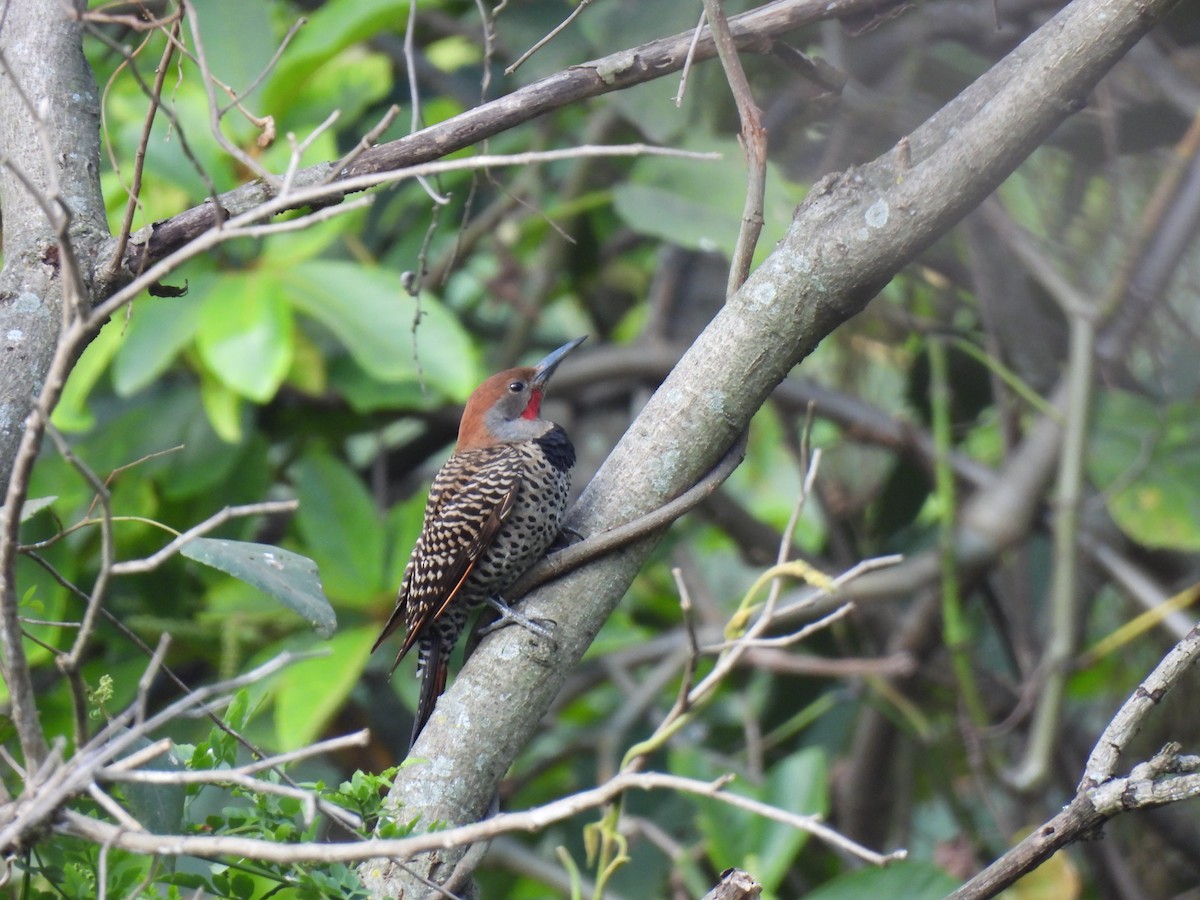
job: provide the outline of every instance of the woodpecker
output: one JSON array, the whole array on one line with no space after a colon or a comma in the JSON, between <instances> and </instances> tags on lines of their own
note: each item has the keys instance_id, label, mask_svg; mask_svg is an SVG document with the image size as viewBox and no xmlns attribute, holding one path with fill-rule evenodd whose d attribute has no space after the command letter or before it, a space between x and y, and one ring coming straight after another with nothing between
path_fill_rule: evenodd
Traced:
<instances>
[{"instance_id":1,"label":"woodpecker","mask_svg":"<svg viewBox=\"0 0 1200 900\"><path fill-rule=\"evenodd\" d=\"M539 415L546 385L560 362L586 339L582 336L553 351L534 367L511 368L489 377L471 394L462 417L455 451L433 480L419 537L405 570L394 609L372 649L372 653L404 622L407 632L388 676L415 645L419 647L417 672L421 686L411 743L415 743L447 681L449 657L473 608L489 601L507 616L536 631L537 625L505 608L500 595L542 556L560 532L576 453L564 429Z\"/></svg>"}]
</instances>

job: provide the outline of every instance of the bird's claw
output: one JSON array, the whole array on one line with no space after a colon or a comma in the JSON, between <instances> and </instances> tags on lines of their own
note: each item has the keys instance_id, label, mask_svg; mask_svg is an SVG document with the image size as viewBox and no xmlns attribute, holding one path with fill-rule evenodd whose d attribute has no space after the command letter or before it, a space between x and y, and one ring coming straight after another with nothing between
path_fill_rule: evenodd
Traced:
<instances>
[{"instance_id":1,"label":"bird's claw","mask_svg":"<svg viewBox=\"0 0 1200 900\"><path fill-rule=\"evenodd\" d=\"M485 602L500 615L498 620L478 629L477 636L481 638L510 624L520 625L536 637L546 641L552 654L557 652L558 644L551 631L558 626L553 619L543 618L532 618L516 611L500 597L488 597Z\"/></svg>"}]
</instances>

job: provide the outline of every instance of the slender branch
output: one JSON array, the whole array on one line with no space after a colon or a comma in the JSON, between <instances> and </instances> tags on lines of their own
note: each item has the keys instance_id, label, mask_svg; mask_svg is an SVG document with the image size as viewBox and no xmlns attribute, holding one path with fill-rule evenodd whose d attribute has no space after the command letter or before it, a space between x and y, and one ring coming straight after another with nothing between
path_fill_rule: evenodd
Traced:
<instances>
[{"instance_id":1,"label":"slender branch","mask_svg":"<svg viewBox=\"0 0 1200 900\"><path fill-rule=\"evenodd\" d=\"M1132 809L1150 808L1200 795L1200 779L1194 773L1200 762L1195 756L1180 756L1178 744L1169 744L1149 760L1134 766L1127 777L1114 777L1116 765L1148 715L1182 679L1200 658L1200 625L1196 627L1172 649L1118 710L1094 747L1074 798L1063 811L1030 833L1024 840L952 893L946 900L972 900L993 897L1071 842L1093 835L1111 817Z\"/></svg>"},{"instance_id":2,"label":"slender branch","mask_svg":"<svg viewBox=\"0 0 1200 900\"><path fill-rule=\"evenodd\" d=\"M167 835L125 831L118 826L66 810L55 830L100 843L111 841L112 846L139 853L196 857L214 859L226 856L247 857L274 863L316 862L321 863L362 861L382 857L405 859L424 853L488 841L499 835L517 832L536 832L579 813L603 806L630 790L666 790L712 798L806 832L869 863L879 865L905 858L904 850L889 854L876 853L853 843L825 826L817 816L800 816L742 796L722 791L729 778L708 782L660 773L621 773L600 787L587 790L527 811L501 814L482 822L400 839L373 839L349 843L313 843L285 844L270 840L223 836Z\"/></svg>"},{"instance_id":3,"label":"slender branch","mask_svg":"<svg viewBox=\"0 0 1200 900\"><path fill-rule=\"evenodd\" d=\"M190 541L214 530L230 520L252 516L273 515L294 512L298 507L298 501L294 500L272 501L226 507L179 535L173 540L150 556L143 559L112 563L111 570L112 575L126 575L143 573L152 571L177 553Z\"/></svg>"},{"instance_id":4,"label":"slender branch","mask_svg":"<svg viewBox=\"0 0 1200 900\"><path fill-rule=\"evenodd\" d=\"M141 204L140 196L145 157L155 119L161 104L162 92L178 36L182 15L182 8L172 16L171 36L166 43L156 71L155 80L150 92L149 102L140 138L135 152L133 173L128 190L128 196L124 217L116 238L117 244L99 277L103 281L110 281L115 276L127 245L135 213Z\"/></svg>"},{"instance_id":5,"label":"slender branch","mask_svg":"<svg viewBox=\"0 0 1200 900\"><path fill-rule=\"evenodd\" d=\"M508 155L482 156L420 164L393 170L375 171L359 176L343 178L334 183L300 184L287 195L277 195L235 216L221 220L221 227L203 231L141 273L139 277L95 307L89 321L90 328L98 328L118 309L148 287L161 280L185 262L229 240L255 234L252 226L287 210L321 203L342 194L438 173L489 167L519 166L587 156L608 157L659 155L701 160L719 158L714 154L662 148L641 144L594 146ZM305 227L301 218L271 226L277 229ZM311 222L314 215L332 212L325 208L307 218ZM265 226L259 226L259 235Z\"/></svg>"},{"instance_id":6,"label":"slender branch","mask_svg":"<svg viewBox=\"0 0 1200 900\"><path fill-rule=\"evenodd\" d=\"M731 33L721 0L703 0L705 13L727 81L733 94L740 120L739 142L747 159L747 186L739 232L730 268L727 295L732 295L745 281L749 274L755 248L764 223L763 207L765 191L767 156L767 133L738 55L738 48Z\"/></svg>"}]
</instances>

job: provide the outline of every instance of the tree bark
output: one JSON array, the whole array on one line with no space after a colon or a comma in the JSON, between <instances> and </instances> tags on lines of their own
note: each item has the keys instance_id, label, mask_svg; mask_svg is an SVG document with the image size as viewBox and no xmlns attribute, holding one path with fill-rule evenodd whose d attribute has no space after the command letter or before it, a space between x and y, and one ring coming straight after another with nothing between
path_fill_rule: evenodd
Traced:
<instances>
[{"instance_id":1,"label":"tree bark","mask_svg":"<svg viewBox=\"0 0 1200 900\"><path fill-rule=\"evenodd\" d=\"M567 524L585 536L634 519L683 491L710 468L745 427L771 390L836 327L863 309L889 279L991 193L1063 120L1082 107L1087 94L1124 53L1174 6L1175 0L1076 0L908 137L909 153L888 155L815 184L780 245L721 310L649 402L584 493ZM490 637L477 650L442 699L398 777L390 799L402 821L461 823L484 816L499 782L548 709L568 672L575 666L657 542L648 538L570 574L523 601L525 614L557 622L557 654L551 660L519 629L506 629ZM428 888L394 863L378 859L359 869L366 883L378 896L423 897ZM405 864L434 881L446 878L458 857L445 854Z\"/></svg>"},{"instance_id":2,"label":"tree bark","mask_svg":"<svg viewBox=\"0 0 1200 900\"><path fill-rule=\"evenodd\" d=\"M92 260L95 248L108 234L99 176L99 100L92 73L82 51L82 27L76 13L87 6L81 1L74 12L66 3L9 2L0 14L0 208L3 212L3 267L0 277L0 471L7 499L15 504L23 493L9 483L15 455L55 352L63 320L64 273L86 292L91 279L91 264L72 272L64 260ZM10 551L0 562L0 612L11 621L1 631L4 675L13 697L13 715L18 724L36 726L36 715L22 644L6 638L19 634L13 590L13 556ZM38 727L19 727L27 766L35 766L46 750Z\"/></svg>"}]
</instances>

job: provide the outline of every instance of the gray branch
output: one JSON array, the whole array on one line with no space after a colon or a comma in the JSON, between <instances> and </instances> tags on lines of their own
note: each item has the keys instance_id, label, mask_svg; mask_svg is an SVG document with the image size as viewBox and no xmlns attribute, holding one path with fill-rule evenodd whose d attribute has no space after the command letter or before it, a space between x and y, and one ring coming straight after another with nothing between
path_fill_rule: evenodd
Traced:
<instances>
[{"instance_id":1,"label":"gray branch","mask_svg":"<svg viewBox=\"0 0 1200 900\"><path fill-rule=\"evenodd\" d=\"M11 508L0 518L5 534L0 536L0 612L5 618L2 637L4 677L12 693L13 714L28 767L35 767L46 751L30 686L13 593L13 551L18 508L25 486L9 483L16 449L54 357L63 320L64 282L70 286L74 303L83 302L80 286L91 279L90 264L82 272L67 263L94 258L94 247L108 234L99 178L99 102L91 71L82 52L81 27L65 3L6 3L0 30L0 208L3 212L3 269L0 273L0 481Z\"/></svg>"},{"instance_id":2,"label":"gray branch","mask_svg":"<svg viewBox=\"0 0 1200 900\"><path fill-rule=\"evenodd\" d=\"M910 155L893 153L815 184L781 244L719 313L646 406L583 495L568 524L581 534L590 535L632 520L682 492L714 464L779 382L830 332L863 309L891 277L989 195L1060 123L1077 110L1101 77L1174 5L1175 0L1076 0L909 137ZM483 817L499 782L544 715L568 673L579 660L657 542L653 535L575 572L526 599L524 612L559 624L557 655L552 659L517 628L500 631L480 646L443 698L411 754L414 762L400 771L391 799L403 818L458 823ZM361 867L366 883L380 896L423 896L424 888L400 867L377 863ZM406 866L442 879L453 869L455 857L442 853L437 859L409 860Z\"/></svg>"}]
</instances>

